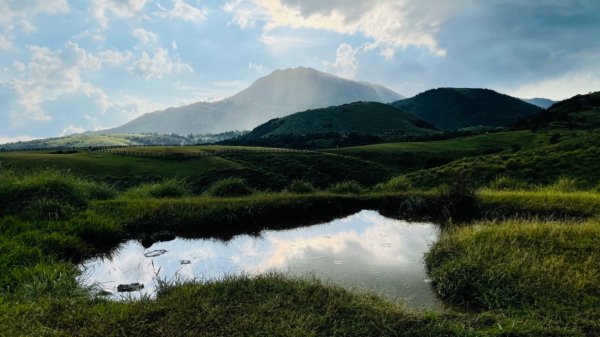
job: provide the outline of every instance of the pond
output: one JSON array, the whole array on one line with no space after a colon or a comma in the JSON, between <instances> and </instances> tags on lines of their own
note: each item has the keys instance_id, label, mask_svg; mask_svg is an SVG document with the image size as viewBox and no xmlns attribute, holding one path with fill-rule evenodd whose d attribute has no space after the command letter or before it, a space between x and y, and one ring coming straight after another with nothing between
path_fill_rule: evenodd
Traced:
<instances>
[{"instance_id":1,"label":"pond","mask_svg":"<svg viewBox=\"0 0 600 337\"><path fill-rule=\"evenodd\" d=\"M259 236L239 235L228 241L201 239L179 239L157 243L146 249L137 241L128 241L110 258L97 258L86 261L81 267L83 271L79 281L85 285L96 285L111 293L113 298L138 297L144 294L152 295L156 289L158 280L175 281L193 280L198 281L217 280L226 276L275 272L300 277L314 277L359 292L364 291L374 293L391 300L405 303L411 308L441 310L445 307L435 294L427 277L423 261L424 254L438 237L441 229L435 224L410 222L386 218L374 211L362 211L353 215L323 224L286 230L263 230ZM119 285L121 290L134 290L143 286L138 292L117 292ZM129 285L139 283L128 289L122 285Z\"/></svg>"}]
</instances>

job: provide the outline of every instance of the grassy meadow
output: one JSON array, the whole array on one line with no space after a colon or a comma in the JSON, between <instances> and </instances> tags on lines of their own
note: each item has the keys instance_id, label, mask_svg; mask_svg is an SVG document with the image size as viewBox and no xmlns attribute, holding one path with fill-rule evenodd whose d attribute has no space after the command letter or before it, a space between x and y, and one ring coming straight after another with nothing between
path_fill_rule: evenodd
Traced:
<instances>
[{"instance_id":1,"label":"grassy meadow","mask_svg":"<svg viewBox=\"0 0 600 337\"><path fill-rule=\"evenodd\" d=\"M600 328L600 182L596 132L550 130L505 132L426 143L398 143L329 150L316 153L275 152L249 148L198 158L157 158L83 151L63 154L37 151L0 153L0 336L186 336L275 335L298 336L599 336ZM233 277L218 282L162 284L156 298L115 301L77 283L78 264L91 257L108 256L127 240L136 239L147 245L168 236L226 239L238 234L311 225L354 213L363 209L377 210L388 217L435 222L442 226L442 235L423 258L432 284L439 296L458 310L439 312L416 311L369 294L360 294L314 279L298 279L276 274ZM126 149L130 151L167 151L159 147ZM205 147L184 147L170 151L204 151ZM556 132L562 137L549 142ZM515 160L519 169L509 168Z\"/></svg>"}]
</instances>

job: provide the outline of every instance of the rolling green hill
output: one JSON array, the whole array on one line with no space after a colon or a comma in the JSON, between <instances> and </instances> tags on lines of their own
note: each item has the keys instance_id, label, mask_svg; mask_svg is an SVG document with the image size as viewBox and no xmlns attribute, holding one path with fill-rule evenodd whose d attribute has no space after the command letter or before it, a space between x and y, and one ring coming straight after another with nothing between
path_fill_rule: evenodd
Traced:
<instances>
[{"instance_id":1,"label":"rolling green hill","mask_svg":"<svg viewBox=\"0 0 600 337\"><path fill-rule=\"evenodd\" d=\"M487 89L447 88L440 88L426 91L412 98L397 101L391 104L404 111L412 113L430 123L443 130L451 131L475 126L494 127L508 126L523 118L533 115L542 109L516 98Z\"/></svg>"},{"instance_id":2,"label":"rolling green hill","mask_svg":"<svg viewBox=\"0 0 600 337\"><path fill-rule=\"evenodd\" d=\"M426 135L440 133L434 127L421 119L385 104L373 102L356 102L354 103L320 109L310 110L299 112L283 118L274 119L257 127L248 134L246 138L262 138L279 135L295 135L318 134L331 132L338 133L349 133L368 134L382 136L405 135Z\"/></svg>"},{"instance_id":3,"label":"rolling green hill","mask_svg":"<svg viewBox=\"0 0 600 337\"><path fill-rule=\"evenodd\" d=\"M527 119L518 124L526 128L537 128L541 127L560 128L582 128L587 129L600 127L600 92L597 92L584 95L578 95L566 100L559 102Z\"/></svg>"},{"instance_id":4,"label":"rolling green hill","mask_svg":"<svg viewBox=\"0 0 600 337\"><path fill-rule=\"evenodd\" d=\"M532 132L527 130L492 133L435 141L401 142L376 144L335 149L327 149L323 151L360 158L393 167L401 172L407 172L440 166L462 158L482 156L507 151L515 151L540 146L547 142L553 132Z\"/></svg>"},{"instance_id":5,"label":"rolling green hill","mask_svg":"<svg viewBox=\"0 0 600 337\"><path fill-rule=\"evenodd\" d=\"M479 185L485 185L500 176L510 177L519 181L532 184L548 184L562 177L574 178L584 187L592 187L600 184L600 136L600 130L581 131L553 130L553 134L541 133L542 137L546 137L543 143L539 142L540 138L531 146L515 152L505 151L488 155L463 158L438 167L412 172L406 176L417 186L431 187L452 182L455 177L462 175L470 184Z\"/></svg>"},{"instance_id":6,"label":"rolling green hill","mask_svg":"<svg viewBox=\"0 0 600 337\"><path fill-rule=\"evenodd\" d=\"M23 171L51 168L63 171L69 171L80 176L113 184L121 189L147 182L156 182L173 178L186 180L194 190L199 191L220 179L234 177L245 179L253 188L279 190L287 186L295 179L304 180L323 188L335 183L347 180L354 180L366 186L387 180L395 175L397 171L387 166L353 157L321 153L300 153L250 148L235 149L227 148L229 151L210 156L189 158L162 156L148 156L148 151L155 155L166 151L170 154L177 153L210 151L226 149L222 147L205 146L207 147L179 147L170 148L160 147L116 149L113 153L82 151L71 153L60 153L56 151L42 151L8 152L0 153L0 169L8 168Z\"/></svg>"}]
</instances>

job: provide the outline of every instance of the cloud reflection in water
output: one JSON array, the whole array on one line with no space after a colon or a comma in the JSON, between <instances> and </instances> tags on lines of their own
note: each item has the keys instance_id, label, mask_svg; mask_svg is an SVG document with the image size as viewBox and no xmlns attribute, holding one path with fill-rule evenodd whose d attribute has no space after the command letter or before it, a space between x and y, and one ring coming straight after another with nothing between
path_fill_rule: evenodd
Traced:
<instances>
[{"instance_id":1,"label":"cloud reflection in water","mask_svg":"<svg viewBox=\"0 0 600 337\"><path fill-rule=\"evenodd\" d=\"M427 282L423 262L423 255L439 235L439 227L429 223L414 223L386 218L373 211L363 211L351 216L320 225L280 231L263 231L260 237L240 235L227 242L202 239L195 240L181 239L157 243L145 250L137 241L127 242L112 259L91 259L82 266L85 271L82 282L86 284L98 283L106 290L115 292L117 285L138 282L144 284L146 294L155 291L157 277L163 280L212 280L243 273L252 274L276 271L298 276L314 275L322 279L359 291L370 291L393 300L402 301L415 308L441 309L442 305ZM167 253L156 257L146 258L144 253L163 248ZM181 264L188 259L190 264Z\"/></svg>"}]
</instances>

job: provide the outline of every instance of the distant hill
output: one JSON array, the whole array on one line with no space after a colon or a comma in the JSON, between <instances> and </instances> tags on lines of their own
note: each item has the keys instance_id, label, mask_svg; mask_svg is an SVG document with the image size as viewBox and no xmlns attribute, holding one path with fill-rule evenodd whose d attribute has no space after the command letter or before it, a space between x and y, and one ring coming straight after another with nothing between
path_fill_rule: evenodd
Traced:
<instances>
[{"instance_id":1,"label":"distant hill","mask_svg":"<svg viewBox=\"0 0 600 337\"><path fill-rule=\"evenodd\" d=\"M540 111L540 108L516 98L487 89L449 88L440 88L426 91L414 97L394 102L392 105L404 111L412 113L442 130L451 131L472 127L491 127L508 126L521 119L532 115Z\"/></svg>"},{"instance_id":2,"label":"distant hill","mask_svg":"<svg viewBox=\"0 0 600 337\"><path fill-rule=\"evenodd\" d=\"M375 143L391 139L411 139L417 137L423 137L441 134L434 126L413 115L386 104L374 102L355 102L348 104L300 112L285 117L273 119L257 127L245 136L223 142L224 144L237 145L251 145L320 148Z\"/></svg>"},{"instance_id":3,"label":"distant hill","mask_svg":"<svg viewBox=\"0 0 600 337\"><path fill-rule=\"evenodd\" d=\"M539 107L545 109L551 106L557 102L557 101L552 100L544 98L533 98L531 99L522 99L523 101L528 103Z\"/></svg>"},{"instance_id":4,"label":"distant hill","mask_svg":"<svg viewBox=\"0 0 600 337\"><path fill-rule=\"evenodd\" d=\"M596 128L600 127L600 92L596 92L584 95L577 95L569 99L561 101L521 122L518 126L527 127L556 127L579 128Z\"/></svg>"},{"instance_id":5,"label":"distant hill","mask_svg":"<svg viewBox=\"0 0 600 337\"><path fill-rule=\"evenodd\" d=\"M300 67L295 69L277 70L267 76L258 79L248 88L229 98L213 103L200 102L185 106L145 114L138 118L122 126L101 132L122 133L145 133L149 132L187 134L224 132L231 130L249 130L268 120L308 109L320 108L359 101L391 102L404 97L382 86L348 80L310 68Z\"/></svg>"},{"instance_id":6,"label":"distant hill","mask_svg":"<svg viewBox=\"0 0 600 337\"><path fill-rule=\"evenodd\" d=\"M190 145L204 143L212 143L239 136L247 132L232 132L234 131L219 134L189 135L184 136L175 134L166 135L147 133L149 134L102 134L89 132L61 137L41 139L5 144L0 144L0 150L21 150L45 148L76 147L115 146L150 145Z\"/></svg>"},{"instance_id":7,"label":"distant hill","mask_svg":"<svg viewBox=\"0 0 600 337\"><path fill-rule=\"evenodd\" d=\"M435 127L415 116L388 105L374 102L357 102L338 106L299 112L283 118L274 119L255 128L245 137L256 138L287 134L292 135L301 135L325 133L329 132L369 134L381 136L402 135L421 135L439 133Z\"/></svg>"}]
</instances>

